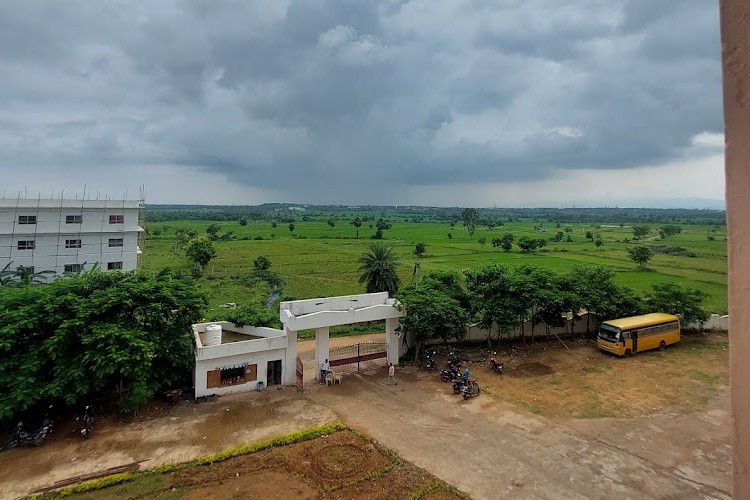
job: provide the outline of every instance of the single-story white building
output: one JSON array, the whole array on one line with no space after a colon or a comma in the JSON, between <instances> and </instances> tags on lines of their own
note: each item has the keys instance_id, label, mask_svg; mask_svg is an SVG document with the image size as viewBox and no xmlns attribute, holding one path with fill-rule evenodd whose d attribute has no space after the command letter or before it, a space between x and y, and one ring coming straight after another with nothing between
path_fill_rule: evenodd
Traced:
<instances>
[{"instance_id":1,"label":"single-story white building","mask_svg":"<svg viewBox=\"0 0 750 500\"><path fill-rule=\"evenodd\" d=\"M250 326L238 327L229 322L212 322L193 325L195 344L195 359L194 382L196 398L213 395L220 395L253 390L274 385L279 385L290 379L294 380L296 345L292 346L293 357L291 364L287 357L290 339L284 331L271 328ZM296 344L296 336L290 340Z\"/></svg>"}]
</instances>

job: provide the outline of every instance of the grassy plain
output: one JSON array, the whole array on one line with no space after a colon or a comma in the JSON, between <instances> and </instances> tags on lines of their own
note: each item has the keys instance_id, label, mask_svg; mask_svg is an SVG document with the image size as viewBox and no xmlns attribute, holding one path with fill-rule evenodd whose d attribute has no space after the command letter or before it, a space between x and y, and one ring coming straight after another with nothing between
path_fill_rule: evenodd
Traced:
<instances>
[{"instance_id":1,"label":"grassy plain","mask_svg":"<svg viewBox=\"0 0 750 500\"><path fill-rule=\"evenodd\" d=\"M421 260L421 274L436 270L474 270L491 263L518 265L526 263L565 272L576 264L595 264L609 266L616 272L616 281L644 293L655 283L671 282L706 291L706 307L710 312L725 313L727 309L727 251L725 227L706 225L682 225L683 232L664 241L657 236L658 224L651 225L653 235L639 242L624 242L633 237L631 225L543 224L545 232L536 231L539 221L523 219L494 228L478 227L472 239L460 222L452 229L448 223L428 222L392 221L393 227L385 232L384 242L393 247L400 258L399 273L403 283L411 283L415 261L412 251L418 242L426 243L427 253ZM209 294L211 308L228 301L242 304L261 301L266 290L246 286L242 278L248 275L257 256L264 255L272 261L272 269L285 281L281 295L302 298L362 293L364 288L358 281L358 259L372 241L370 237L375 231L368 221L361 226L359 240L349 218L341 217L331 229L324 221L296 222L293 234L287 224L279 223L275 229L269 221L250 221L243 227L236 221L216 221L221 227L220 234L233 230L237 240L215 242L217 256L207 267L201 280ZM174 251L176 231L192 229L203 235L211 221L180 220L149 223L142 262L144 272L155 272L166 267L190 272L194 267L181 251ZM550 238L562 230L565 240L569 234L572 242L548 242L547 247L532 254L521 254L516 245L510 253L493 248L490 242L508 232L518 237ZM626 249L637 244L678 246L686 249L695 256L656 254L645 269L639 269L628 257ZM584 236L588 230L600 235L604 244L598 248ZM478 243L481 238L487 239L485 246ZM156 228L162 234L154 236Z\"/></svg>"}]
</instances>

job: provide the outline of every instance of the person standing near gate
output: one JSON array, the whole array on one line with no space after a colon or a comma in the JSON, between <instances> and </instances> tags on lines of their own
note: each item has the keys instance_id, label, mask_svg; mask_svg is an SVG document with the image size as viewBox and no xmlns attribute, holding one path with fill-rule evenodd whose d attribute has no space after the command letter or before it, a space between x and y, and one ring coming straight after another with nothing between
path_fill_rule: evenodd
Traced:
<instances>
[{"instance_id":1,"label":"person standing near gate","mask_svg":"<svg viewBox=\"0 0 750 500\"><path fill-rule=\"evenodd\" d=\"M319 383L325 383L325 378L327 374L330 370L330 365L328 359L324 359L326 360L322 364L321 362L320 371L320 378Z\"/></svg>"},{"instance_id":2,"label":"person standing near gate","mask_svg":"<svg viewBox=\"0 0 750 500\"><path fill-rule=\"evenodd\" d=\"M390 386L391 382L395 385L397 385L397 382L395 378L395 367L393 363L389 363L388 374L389 375L388 382Z\"/></svg>"}]
</instances>

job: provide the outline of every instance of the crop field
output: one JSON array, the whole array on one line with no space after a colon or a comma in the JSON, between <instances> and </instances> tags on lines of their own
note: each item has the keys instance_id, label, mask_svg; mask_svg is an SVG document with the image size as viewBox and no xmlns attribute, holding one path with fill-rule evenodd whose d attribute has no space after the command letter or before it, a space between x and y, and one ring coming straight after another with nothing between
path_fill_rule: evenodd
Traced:
<instances>
[{"instance_id":1,"label":"crop field","mask_svg":"<svg viewBox=\"0 0 750 500\"><path fill-rule=\"evenodd\" d=\"M416 244L421 242L426 245L426 255L420 259L420 275L434 270L449 271L475 270L490 263L511 265L530 264L564 272L575 265L590 264L609 266L616 272L616 281L639 292L648 291L653 283L669 282L703 290L707 294L706 307L709 312L725 313L727 309L727 250L725 226L684 224L680 234L662 240L658 235L659 224L651 224L651 235L634 242L632 224L559 224L531 219L518 219L493 228L478 226L472 239L460 221L453 228L446 222L416 222L391 218L392 228L384 231L384 243L393 247L399 258L399 273L402 283L411 283L416 260L412 253ZM278 222L275 228L270 221L250 220L243 226L237 221L215 221L221 228L219 235L232 231L235 239L214 242L218 256L210 262L200 280L208 293L211 307L228 302L243 304L264 300L266 291L245 285L242 278L249 274L254 258L263 255L271 260L272 268L284 281L281 296L303 298L361 293L365 290L358 282L358 259L372 242L371 236L376 232L371 222L364 222L357 237L350 216L339 216L333 228L325 220L295 221L293 232L287 223ZM149 222L142 263L143 271L156 272L166 267L191 272L195 267L176 246L175 233L180 230L193 230L204 236L210 221L175 220L166 222ZM515 244L509 253L492 246L492 240L510 232L517 239L523 236L548 239L563 232L563 241L548 241L546 247L530 254L522 253ZM629 259L626 249L635 245L650 245L656 254L642 270ZM589 231L602 239L600 248L585 236Z\"/></svg>"}]
</instances>

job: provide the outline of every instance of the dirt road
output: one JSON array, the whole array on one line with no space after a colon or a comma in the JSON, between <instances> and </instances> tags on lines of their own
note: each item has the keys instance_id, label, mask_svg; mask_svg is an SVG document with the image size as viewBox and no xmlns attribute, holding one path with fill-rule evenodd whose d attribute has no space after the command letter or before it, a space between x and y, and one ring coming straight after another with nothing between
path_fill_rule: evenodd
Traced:
<instances>
[{"instance_id":1,"label":"dirt road","mask_svg":"<svg viewBox=\"0 0 750 500\"><path fill-rule=\"evenodd\" d=\"M478 499L515 498L553 499L605 498L729 498L731 479L728 400L725 388L707 411L692 415L666 414L636 419L608 419L553 421L520 411L485 394L466 402L451 393L450 385L428 380L426 375L413 369L400 369L398 386L387 386L385 371L347 375L343 385L331 387L311 387L306 393L311 399L334 410L349 424L364 431L399 453L402 457L427 470Z\"/></svg>"}]
</instances>

